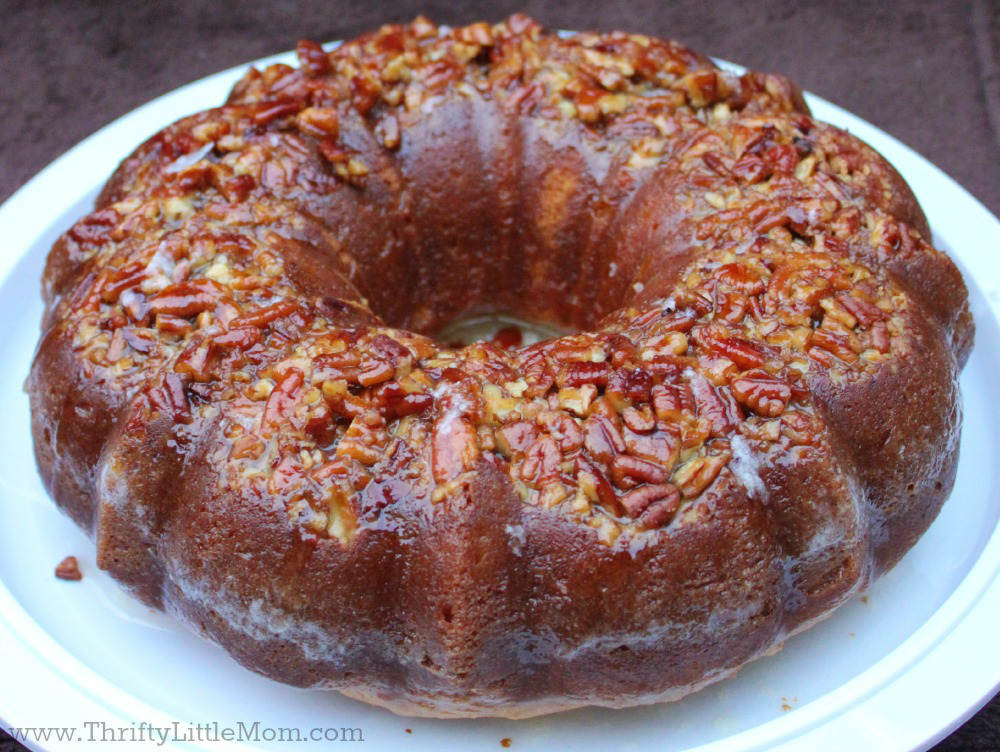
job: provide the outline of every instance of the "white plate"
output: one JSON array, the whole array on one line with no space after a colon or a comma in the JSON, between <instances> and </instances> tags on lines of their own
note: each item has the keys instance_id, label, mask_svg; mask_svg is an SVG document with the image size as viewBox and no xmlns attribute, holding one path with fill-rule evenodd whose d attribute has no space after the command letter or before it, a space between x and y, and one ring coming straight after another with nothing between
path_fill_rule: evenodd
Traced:
<instances>
[{"instance_id":1,"label":"white plate","mask_svg":"<svg viewBox=\"0 0 1000 752\"><path fill-rule=\"evenodd\" d=\"M977 710L1000 684L996 621L1000 613L1000 487L998 475L1000 408L994 395L1000 366L1000 267L995 263L1000 222L945 174L884 132L819 98L807 97L817 117L851 130L883 153L910 182L928 215L937 245L950 251L967 274L978 331L975 351L961 378L966 410L956 490L927 534L891 573L824 623L789 641L781 653L750 665L737 676L673 704L619 711L587 709L526 721L442 721L407 719L328 693L298 691L246 672L219 650L165 618L133 603L94 564L94 546L48 499L37 476L30 441L28 400L21 389L36 341L41 312L39 280L46 253L57 236L86 211L113 166L144 138L182 115L220 103L245 65L185 86L142 107L101 130L48 166L0 208L0 319L5 333L0 341L0 412L7 426L0 437L0 713L6 727L60 726L72 729L69 739L29 737L27 745L43 750L101 749L120 728L136 749L147 724L178 732L165 749L284 749L279 730L360 729L368 748L497 749L506 737L516 750L646 749L769 750L922 749L941 738ZM54 580L53 567L67 554L78 555L86 578L79 584ZM259 721L257 741L215 743L205 739L229 727L238 735L241 721L250 732ZM219 723L204 733L187 727L189 723Z\"/></svg>"}]
</instances>

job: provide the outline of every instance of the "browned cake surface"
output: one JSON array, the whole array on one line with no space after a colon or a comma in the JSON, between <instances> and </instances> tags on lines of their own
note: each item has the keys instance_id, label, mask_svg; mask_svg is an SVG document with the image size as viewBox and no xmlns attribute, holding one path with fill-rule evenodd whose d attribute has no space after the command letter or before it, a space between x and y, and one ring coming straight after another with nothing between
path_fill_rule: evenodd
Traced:
<instances>
[{"instance_id":1,"label":"browned cake surface","mask_svg":"<svg viewBox=\"0 0 1000 752\"><path fill-rule=\"evenodd\" d=\"M933 520L955 477L960 416L956 377L973 341L965 288L952 261L931 246L924 216L901 177L876 152L847 133L812 119L797 89L781 76L726 73L679 44L619 33L555 38L523 16L447 30L423 21L384 29L326 53L314 43L299 44L301 66L249 71L223 106L185 119L156 134L117 169L97 203L52 249L44 277L45 331L29 381L38 464L55 501L97 538L99 563L147 602L176 613L254 669L290 684L334 688L405 713L526 716L586 704L618 706L678 697L779 646L789 634L823 616L899 559ZM450 349L429 336L462 313L497 309L578 332L517 350L484 343Z\"/></svg>"}]
</instances>

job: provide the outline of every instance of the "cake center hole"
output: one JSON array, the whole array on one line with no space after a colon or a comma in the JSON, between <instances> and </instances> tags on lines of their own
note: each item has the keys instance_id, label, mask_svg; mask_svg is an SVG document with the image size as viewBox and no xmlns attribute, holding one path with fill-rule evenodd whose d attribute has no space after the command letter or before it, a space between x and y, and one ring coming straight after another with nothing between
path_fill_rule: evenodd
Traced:
<instances>
[{"instance_id":1,"label":"cake center hole","mask_svg":"<svg viewBox=\"0 0 1000 752\"><path fill-rule=\"evenodd\" d=\"M447 346L454 347L464 346L476 342L490 342L504 348L512 349L533 344L542 340L561 336L567 333L566 329L551 324L528 320L504 313L479 313L462 316L448 323L434 335L437 340Z\"/></svg>"}]
</instances>

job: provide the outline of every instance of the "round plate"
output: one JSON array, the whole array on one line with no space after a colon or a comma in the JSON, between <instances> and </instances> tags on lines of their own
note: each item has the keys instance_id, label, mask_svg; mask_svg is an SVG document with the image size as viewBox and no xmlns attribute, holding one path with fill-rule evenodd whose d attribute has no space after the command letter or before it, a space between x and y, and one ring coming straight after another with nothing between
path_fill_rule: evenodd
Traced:
<instances>
[{"instance_id":1,"label":"round plate","mask_svg":"<svg viewBox=\"0 0 1000 752\"><path fill-rule=\"evenodd\" d=\"M38 750L70 750L120 739L178 750L291 749L295 740L363 739L370 748L497 749L503 739L517 750L656 748L678 750L925 749L961 723L995 692L1000 679L995 620L1000 611L1000 486L1000 404L995 398L996 375L1000 370L1000 267L994 261L1000 222L944 173L891 137L826 101L807 95L816 117L851 130L885 155L909 181L929 217L936 245L949 251L965 272L977 327L976 347L961 379L966 413L957 483L937 521L895 569L824 622L787 642L781 653L754 662L732 678L675 703L620 711L584 709L526 721L406 719L329 692L306 692L275 683L242 669L218 648L125 596L95 565L94 545L49 501L37 474L31 448L28 400L22 387L35 347L42 310L38 286L46 254L56 237L87 211L113 166L146 137L183 115L221 103L245 65L185 86L153 101L99 131L44 169L0 208L0 317L5 333L0 342L0 412L7 425L0 438L0 663L6 678L0 685L0 717L7 728L65 726L17 735ZM53 578L53 567L69 553L79 557L85 580L69 584ZM258 64L291 58L277 55Z\"/></svg>"}]
</instances>

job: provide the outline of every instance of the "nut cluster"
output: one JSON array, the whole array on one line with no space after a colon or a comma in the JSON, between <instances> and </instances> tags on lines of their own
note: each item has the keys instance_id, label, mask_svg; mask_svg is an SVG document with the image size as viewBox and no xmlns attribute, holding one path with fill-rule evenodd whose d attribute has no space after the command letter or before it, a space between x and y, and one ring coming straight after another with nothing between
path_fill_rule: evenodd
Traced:
<instances>
[{"instance_id":1,"label":"nut cluster","mask_svg":"<svg viewBox=\"0 0 1000 752\"><path fill-rule=\"evenodd\" d=\"M750 73L740 76L718 69L712 62L680 44L622 32L577 34L567 39L545 34L535 21L517 13L499 24L479 23L460 28L438 27L422 17L406 26L392 25L326 52L316 42L304 41L298 44L299 69L279 63L260 71L251 70L235 88L229 104L257 108L253 120L258 126L281 122L320 140L319 149L342 179L359 184L371 168L338 139L338 125L347 108L370 122L377 141L390 151L398 148L406 133L403 124L447 96L486 97L522 115L560 121L579 120L606 139L612 130L630 137L657 131L657 120L682 114L705 121L725 119L735 112L794 112L802 106L799 91L782 76Z\"/></svg>"},{"instance_id":2,"label":"nut cluster","mask_svg":"<svg viewBox=\"0 0 1000 752\"><path fill-rule=\"evenodd\" d=\"M905 352L907 295L874 266L884 256L935 252L910 227L864 202L872 179L864 161L804 115L774 116L796 110L796 93L778 77L728 75L679 45L630 34L582 35L566 40L543 35L533 21L517 15L502 24L449 29L423 21L387 28L328 53L308 42L299 44L300 69L276 65L243 78L228 106L186 119L150 139L118 189L121 199L77 222L63 241L87 270L55 315L89 377L117 390L150 418L165 414L176 424L179 443L211 425L220 485L281 500L291 518L312 534L346 540L403 497L439 504L457 495L484 461L504 471L523 501L594 528L602 542L667 526L717 483L739 483L730 466L738 445L764 457L773 449L823 441L824 429L812 406L809 379L817 369L831 378L863 375ZM632 147L635 169L672 169L690 224L690 260L668 288L635 293L600 329L513 349L494 341L457 348L381 324L352 284L350 248L329 261L343 265L341 318L300 291L282 249L326 236L291 199L295 191L324 192L346 182L363 190L371 168L340 140L343 119L359 115L390 155L406 137L406 124L435 96L488 96L525 115L574 122L590 137L622 137Z\"/></svg>"}]
</instances>

